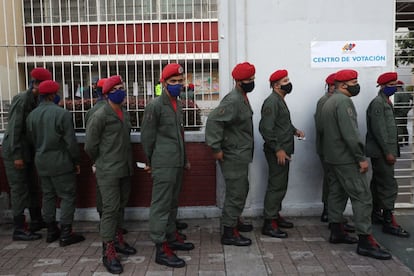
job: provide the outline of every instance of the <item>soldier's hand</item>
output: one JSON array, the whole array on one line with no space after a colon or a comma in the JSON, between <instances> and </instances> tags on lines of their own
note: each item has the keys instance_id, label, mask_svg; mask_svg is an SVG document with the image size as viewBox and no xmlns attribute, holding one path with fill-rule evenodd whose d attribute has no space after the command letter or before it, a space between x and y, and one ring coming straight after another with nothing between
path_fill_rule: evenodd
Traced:
<instances>
[{"instance_id":1,"label":"soldier's hand","mask_svg":"<svg viewBox=\"0 0 414 276\"><path fill-rule=\"evenodd\" d=\"M150 166L146 165L144 168L144 171L150 174L152 173L152 168Z\"/></svg>"},{"instance_id":2,"label":"soldier's hand","mask_svg":"<svg viewBox=\"0 0 414 276\"><path fill-rule=\"evenodd\" d=\"M360 172L361 173L366 173L368 170L369 166L369 162L366 160L359 162Z\"/></svg>"},{"instance_id":3,"label":"soldier's hand","mask_svg":"<svg viewBox=\"0 0 414 276\"><path fill-rule=\"evenodd\" d=\"M191 168L191 163L188 161L187 161L184 167L185 170L190 170Z\"/></svg>"},{"instance_id":4,"label":"soldier's hand","mask_svg":"<svg viewBox=\"0 0 414 276\"><path fill-rule=\"evenodd\" d=\"M80 165L75 165L75 172L76 174L80 174Z\"/></svg>"},{"instance_id":5,"label":"soldier's hand","mask_svg":"<svg viewBox=\"0 0 414 276\"><path fill-rule=\"evenodd\" d=\"M16 169L23 169L24 167L24 161L21 159L17 159L19 160L14 160L14 165Z\"/></svg>"},{"instance_id":6,"label":"soldier's hand","mask_svg":"<svg viewBox=\"0 0 414 276\"><path fill-rule=\"evenodd\" d=\"M276 152L277 163L282 166L283 166L292 159L291 158L291 157L287 155L285 151L284 150L280 150Z\"/></svg>"},{"instance_id":7,"label":"soldier's hand","mask_svg":"<svg viewBox=\"0 0 414 276\"><path fill-rule=\"evenodd\" d=\"M392 154L387 154L386 156L386 160L388 164L393 165L395 164L396 160L395 156Z\"/></svg>"},{"instance_id":8,"label":"soldier's hand","mask_svg":"<svg viewBox=\"0 0 414 276\"><path fill-rule=\"evenodd\" d=\"M299 137L300 138L305 138L305 133L304 132L300 130L296 130L295 136Z\"/></svg>"},{"instance_id":9,"label":"soldier's hand","mask_svg":"<svg viewBox=\"0 0 414 276\"><path fill-rule=\"evenodd\" d=\"M224 160L224 156L223 151L219 151L221 152L214 153L213 155L215 159L219 161L223 161Z\"/></svg>"}]
</instances>

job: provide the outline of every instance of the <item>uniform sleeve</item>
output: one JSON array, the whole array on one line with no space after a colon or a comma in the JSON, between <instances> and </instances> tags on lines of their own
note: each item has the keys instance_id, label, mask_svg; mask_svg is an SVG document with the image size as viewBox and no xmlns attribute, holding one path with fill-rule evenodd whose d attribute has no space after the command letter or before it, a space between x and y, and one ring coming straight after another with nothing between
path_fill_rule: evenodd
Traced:
<instances>
[{"instance_id":1,"label":"uniform sleeve","mask_svg":"<svg viewBox=\"0 0 414 276\"><path fill-rule=\"evenodd\" d=\"M222 143L225 138L224 133L225 125L231 123L234 117L234 111L233 104L229 101L222 101L219 106L212 111L209 115L206 124L205 136L207 145L210 146L215 153L222 151Z\"/></svg>"},{"instance_id":2,"label":"uniform sleeve","mask_svg":"<svg viewBox=\"0 0 414 276\"><path fill-rule=\"evenodd\" d=\"M157 113L156 106L151 103L145 107L141 129L141 141L145 155L150 166L153 152L155 146L156 138L158 130L159 114Z\"/></svg>"},{"instance_id":3,"label":"uniform sleeve","mask_svg":"<svg viewBox=\"0 0 414 276\"><path fill-rule=\"evenodd\" d=\"M376 141L384 155L392 152L387 145L386 141L387 133L385 116L383 103L375 101L371 103L369 109L369 113L368 117L370 121L370 129Z\"/></svg>"},{"instance_id":4,"label":"uniform sleeve","mask_svg":"<svg viewBox=\"0 0 414 276\"><path fill-rule=\"evenodd\" d=\"M99 147L102 135L104 128L104 120L97 115L99 114L95 112L89 119L87 124L86 131L85 145L84 147L85 151L93 161L94 163L98 157L99 153Z\"/></svg>"},{"instance_id":5,"label":"uniform sleeve","mask_svg":"<svg viewBox=\"0 0 414 276\"><path fill-rule=\"evenodd\" d=\"M13 100L8 119L8 135L10 140L9 145L10 143L10 150L13 160L23 159L23 138L24 140L23 134L25 130L24 105L24 101L22 97L16 96Z\"/></svg>"},{"instance_id":6,"label":"uniform sleeve","mask_svg":"<svg viewBox=\"0 0 414 276\"><path fill-rule=\"evenodd\" d=\"M355 109L352 105L352 102L349 101L338 104L337 113L339 131L341 132L341 136L346 144L348 148L352 153L356 161L359 162L366 160L364 153L364 148L363 144L360 139L359 134L358 128L356 124L356 116Z\"/></svg>"},{"instance_id":7,"label":"uniform sleeve","mask_svg":"<svg viewBox=\"0 0 414 276\"><path fill-rule=\"evenodd\" d=\"M65 112L63 116L62 122L63 130L63 138L66 144L67 150L68 151L70 155L74 165L79 165L80 163L80 153L79 146L77 142L75 133L73 125L72 116L69 112Z\"/></svg>"},{"instance_id":8,"label":"uniform sleeve","mask_svg":"<svg viewBox=\"0 0 414 276\"><path fill-rule=\"evenodd\" d=\"M261 119L259 125L259 130L265 142L267 147L276 152L282 149L280 142L277 137L274 129L275 127L275 121L277 117L278 109L276 104L272 104L272 101L266 100L265 101L262 106L261 113Z\"/></svg>"}]
</instances>

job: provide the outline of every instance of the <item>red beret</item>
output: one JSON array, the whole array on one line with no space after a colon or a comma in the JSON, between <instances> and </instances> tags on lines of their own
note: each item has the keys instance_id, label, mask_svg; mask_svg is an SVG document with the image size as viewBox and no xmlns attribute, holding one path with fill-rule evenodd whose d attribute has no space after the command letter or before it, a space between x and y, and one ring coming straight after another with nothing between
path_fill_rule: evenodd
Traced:
<instances>
[{"instance_id":1,"label":"red beret","mask_svg":"<svg viewBox=\"0 0 414 276\"><path fill-rule=\"evenodd\" d=\"M255 66L247 62L243 62L245 63L240 63L235 66L232 72L232 77L237 81L249 79L253 76L255 75Z\"/></svg>"},{"instance_id":2,"label":"red beret","mask_svg":"<svg viewBox=\"0 0 414 276\"><path fill-rule=\"evenodd\" d=\"M39 94L45 95L46 94L52 94L57 93L58 89L59 91L60 86L57 82L50 80L45 80L40 83L38 88L39 92Z\"/></svg>"},{"instance_id":3,"label":"red beret","mask_svg":"<svg viewBox=\"0 0 414 276\"><path fill-rule=\"evenodd\" d=\"M96 85L97 87L101 87L102 88L103 87L105 82L107 79L108 78L101 78L103 79L99 79Z\"/></svg>"},{"instance_id":4,"label":"red beret","mask_svg":"<svg viewBox=\"0 0 414 276\"><path fill-rule=\"evenodd\" d=\"M398 80L397 83L398 86L403 86L404 84L404 82L400 80Z\"/></svg>"},{"instance_id":5,"label":"red beret","mask_svg":"<svg viewBox=\"0 0 414 276\"><path fill-rule=\"evenodd\" d=\"M334 85L336 73L333 73L331 74L327 77L325 81L326 83L326 84L330 85Z\"/></svg>"},{"instance_id":6,"label":"red beret","mask_svg":"<svg viewBox=\"0 0 414 276\"><path fill-rule=\"evenodd\" d=\"M36 80L40 81L51 80L52 78L51 72L46 69L41 67L36 67L38 68L34 68L31 72L31 77Z\"/></svg>"},{"instance_id":7,"label":"red beret","mask_svg":"<svg viewBox=\"0 0 414 276\"><path fill-rule=\"evenodd\" d=\"M338 71L335 75L335 81L337 81L342 82L351 80L359 78L358 77L358 72L354 70L348 69Z\"/></svg>"},{"instance_id":8,"label":"red beret","mask_svg":"<svg viewBox=\"0 0 414 276\"><path fill-rule=\"evenodd\" d=\"M173 76L182 75L184 71L181 65L176 63L170 63L172 64L167 64L162 71L161 82L163 82Z\"/></svg>"},{"instance_id":9,"label":"red beret","mask_svg":"<svg viewBox=\"0 0 414 276\"><path fill-rule=\"evenodd\" d=\"M269 78L270 83L271 82L275 82L287 76L288 76L288 71L284 69L282 70L278 70L271 74Z\"/></svg>"},{"instance_id":10,"label":"red beret","mask_svg":"<svg viewBox=\"0 0 414 276\"><path fill-rule=\"evenodd\" d=\"M380 85L384 85L392 81L396 81L398 78L398 74L395 72L387 72L382 74L378 77L377 82Z\"/></svg>"},{"instance_id":11,"label":"red beret","mask_svg":"<svg viewBox=\"0 0 414 276\"><path fill-rule=\"evenodd\" d=\"M122 77L118 75L116 75L109 77L104 83L102 89L102 93L105 94L109 92L113 87L119 84L122 84Z\"/></svg>"},{"instance_id":12,"label":"red beret","mask_svg":"<svg viewBox=\"0 0 414 276\"><path fill-rule=\"evenodd\" d=\"M195 87L193 83L190 83L188 86L189 89L194 90Z\"/></svg>"}]
</instances>

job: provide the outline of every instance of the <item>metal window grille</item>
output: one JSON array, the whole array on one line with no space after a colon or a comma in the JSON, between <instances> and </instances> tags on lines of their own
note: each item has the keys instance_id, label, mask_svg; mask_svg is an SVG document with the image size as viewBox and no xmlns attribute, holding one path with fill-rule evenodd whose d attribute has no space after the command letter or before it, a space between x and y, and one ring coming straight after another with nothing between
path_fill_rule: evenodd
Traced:
<instances>
[{"instance_id":1,"label":"metal window grille","mask_svg":"<svg viewBox=\"0 0 414 276\"><path fill-rule=\"evenodd\" d=\"M412 108L413 104L413 84L414 60L414 1L404 0L406 1L396 0L396 17L395 48L395 58L399 79L403 81L404 85L401 90L394 95L394 109L401 149L401 155L395 166L395 176L398 183L399 189L396 207L405 208L414 208L414 167L413 120L414 117Z\"/></svg>"},{"instance_id":2,"label":"metal window grille","mask_svg":"<svg viewBox=\"0 0 414 276\"><path fill-rule=\"evenodd\" d=\"M127 92L126 106L131 116L133 127L139 129L145 105L156 96L154 91L163 67L169 62L176 62L182 65L186 74L186 87L181 96L184 106L185 126L187 130L198 129L203 126L204 114L218 101L218 35L217 0L30 0L12 1L0 0L5 18L11 7L15 15L12 21L4 19L4 34L9 35L0 46L7 53L5 62L10 69L17 63L17 70L8 70L15 73L16 84L1 84L0 131L4 131L7 123L7 109L14 95L27 89L31 71L34 67L43 66L51 71L54 79L61 84L60 95L62 99L60 105L72 112L75 128L81 132L85 127L84 113L95 104L94 85L97 79L117 74L122 75ZM190 83L194 85L194 93L187 88ZM23 32L19 32L18 26L22 26ZM19 10L23 16L17 15Z\"/></svg>"}]
</instances>

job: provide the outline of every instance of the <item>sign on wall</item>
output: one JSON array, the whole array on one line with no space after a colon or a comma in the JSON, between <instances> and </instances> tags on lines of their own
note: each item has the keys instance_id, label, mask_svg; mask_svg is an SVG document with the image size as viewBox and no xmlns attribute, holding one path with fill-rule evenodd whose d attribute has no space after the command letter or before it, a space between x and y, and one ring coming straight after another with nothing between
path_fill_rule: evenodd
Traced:
<instances>
[{"instance_id":1,"label":"sign on wall","mask_svg":"<svg viewBox=\"0 0 414 276\"><path fill-rule=\"evenodd\" d=\"M311 67L315 68L352 67L385 67L387 63L387 55L386 40L358 40L354 41L350 40L351 41L315 41L311 42Z\"/></svg>"}]
</instances>

